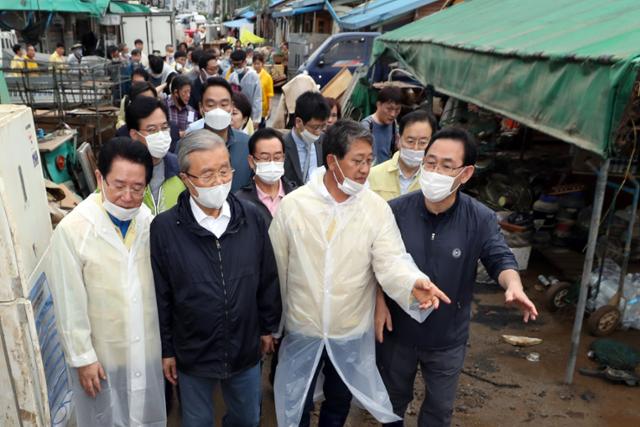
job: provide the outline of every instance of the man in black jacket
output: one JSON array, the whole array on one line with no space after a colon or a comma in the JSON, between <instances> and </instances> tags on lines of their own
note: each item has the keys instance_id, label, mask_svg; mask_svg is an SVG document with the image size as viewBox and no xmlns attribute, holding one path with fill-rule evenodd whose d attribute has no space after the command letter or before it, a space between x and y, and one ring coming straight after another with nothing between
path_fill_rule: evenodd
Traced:
<instances>
[{"instance_id":1,"label":"man in black jacket","mask_svg":"<svg viewBox=\"0 0 640 427\"><path fill-rule=\"evenodd\" d=\"M259 426L261 392L260 359L263 354L272 352L274 343L271 333L277 331L281 314L281 303L276 266L266 223L256 207L229 194L233 173L228 152L222 139L209 130L189 132L181 141L179 152L180 175L188 190L182 193L175 207L157 216L151 226L151 257L159 313L164 375L170 382L180 385L183 426L214 425L212 393L216 384L220 383L227 408L225 424L243 426Z\"/></svg>"},{"instance_id":2,"label":"man in black jacket","mask_svg":"<svg viewBox=\"0 0 640 427\"><path fill-rule=\"evenodd\" d=\"M390 204L407 250L421 270L425 273L450 297L452 302L431 313L423 324L412 319L391 299L379 293L376 306L376 333L378 341L377 362L396 414L403 417L407 406L413 398L413 384L419 363L426 387L426 396L421 408L418 420L419 427L446 426L450 424L458 377L463 365L468 335L473 290L478 259L505 290L505 303L519 307L524 312L524 321L537 318L538 312L524 292L515 258L503 238L494 212L469 196L457 190L473 176L476 150L472 137L463 129L447 128L434 134L425 152L420 178L421 192L414 192L392 200ZM391 425L402 426L402 421Z\"/></svg>"},{"instance_id":3,"label":"man in black jacket","mask_svg":"<svg viewBox=\"0 0 640 427\"><path fill-rule=\"evenodd\" d=\"M306 184L315 169L323 165L322 148L320 137L325 128L330 112L330 108L321 93L308 91L300 95L296 101L294 128L284 137L285 147L285 178L299 186Z\"/></svg>"},{"instance_id":4,"label":"man in black jacket","mask_svg":"<svg viewBox=\"0 0 640 427\"><path fill-rule=\"evenodd\" d=\"M234 193L238 198L252 202L259 208L267 224L271 223L272 218L284 196L297 187L283 175L284 171L285 145L281 136L275 129L265 128L256 131L249 139L249 150L248 163L254 174L253 182Z\"/></svg>"},{"instance_id":5,"label":"man in black jacket","mask_svg":"<svg viewBox=\"0 0 640 427\"><path fill-rule=\"evenodd\" d=\"M211 77L220 77L217 57L211 52L201 53L203 52L197 52L199 70L197 75L193 81L192 79L192 89L189 103L196 111L200 111L200 104L206 81Z\"/></svg>"}]
</instances>

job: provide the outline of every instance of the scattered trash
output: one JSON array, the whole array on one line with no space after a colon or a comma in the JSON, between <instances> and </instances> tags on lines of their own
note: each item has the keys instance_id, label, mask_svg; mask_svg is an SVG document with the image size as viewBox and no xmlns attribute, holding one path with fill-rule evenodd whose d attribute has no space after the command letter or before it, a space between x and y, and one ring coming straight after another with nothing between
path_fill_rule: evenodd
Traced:
<instances>
[{"instance_id":1,"label":"scattered trash","mask_svg":"<svg viewBox=\"0 0 640 427\"><path fill-rule=\"evenodd\" d=\"M50 215L52 223L54 227L81 201L81 198L69 190L67 186L63 184L57 184L45 179L45 186L46 188Z\"/></svg>"},{"instance_id":2,"label":"scattered trash","mask_svg":"<svg viewBox=\"0 0 640 427\"><path fill-rule=\"evenodd\" d=\"M488 383L497 387L504 388L521 388L520 384L500 383L483 377L479 375L469 371L465 369L464 368L461 372L466 375L481 381Z\"/></svg>"},{"instance_id":3,"label":"scattered trash","mask_svg":"<svg viewBox=\"0 0 640 427\"><path fill-rule=\"evenodd\" d=\"M593 392L589 391L583 392L580 397L582 398L581 399L587 402L589 402L593 400L595 400L596 396Z\"/></svg>"},{"instance_id":4,"label":"scattered trash","mask_svg":"<svg viewBox=\"0 0 640 427\"><path fill-rule=\"evenodd\" d=\"M546 277L542 274L537 277L538 281L546 287L548 287L554 285L560 281L559 279L554 276L550 276Z\"/></svg>"},{"instance_id":5,"label":"scattered trash","mask_svg":"<svg viewBox=\"0 0 640 427\"><path fill-rule=\"evenodd\" d=\"M582 375L603 378L614 383L623 383L629 386L640 386L640 377L632 372L605 367L605 368L595 370L583 368L579 369L579 371Z\"/></svg>"},{"instance_id":6,"label":"scattered trash","mask_svg":"<svg viewBox=\"0 0 640 427\"><path fill-rule=\"evenodd\" d=\"M540 354L536 352L532 352L527 355L526 359L531 362L539 362L540 360Z\"/></svg>"},{"instance_id":7,"label":"scattered trash","mask_svg":"<svg viewBox=\"0 0 640 427\"><path fill-rule=\"evenodd\" d=\"M599 363L601 367L606 366L616 369L622 370L633 371L640 363L640 352L627 344L610 339L598 339L591 343L588 355L589 357Z\"/></svg>"},{"instance_id":8,"label":"scattered trash","mask_svg":"<svg viewBox=\"0 0 640 427\"><path fill-rule=\"evenodd\" d=\"M537 345L542 343L543 341L542 339L523 336L506 335L502 335L502 339L509 344L520 347L525 347Z\"/></svg>"}]
</instances>

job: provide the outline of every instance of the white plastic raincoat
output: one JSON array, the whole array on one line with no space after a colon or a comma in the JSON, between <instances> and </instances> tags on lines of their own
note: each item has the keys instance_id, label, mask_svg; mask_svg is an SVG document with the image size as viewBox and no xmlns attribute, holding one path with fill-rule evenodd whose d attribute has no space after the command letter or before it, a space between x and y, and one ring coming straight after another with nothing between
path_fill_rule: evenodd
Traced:
<instances>
[{"instance_id":1,"label":"white plastic raincoat","mask_svg":"<svg viewBox=\"0 0 640 427\"><path fill-rule=\"evenodd\" d=\"M106 373L107 381L101 381L102 390L94 400L80 386L76 369L71 369L74 399L79 427L146 426L166 426L166 416L158 319L154 285L150 261L149 228L152 216L148 208L143 205L131 224L124 240L102 206L102 196L94 193L67 215L55 230L52 241L52 276L51 285L58 325L69 365L74 368L100 361Z\"/></svg>"},{"instance_id":2,"label":"white plastic raincoat","mask_svg":"<svg viewBox=\"0 0 640 427\"><path fill-rule=\"evenodd\" d=\"M358 402L382 423L400 420L393 412L389 398L376 366L373 321L377 278L386 293L418 321L423 321L429 313L419 310L411 291L416 280L427 277L417 267L406 251L390 208L384 200L368 189L342 203L337 203L328 192L323 182L325 168L319 168L313 174L308 184L289 194L282 201L269 231L278 265L283 305L283 320L286 333L281 346L275 380L276 413L279 427L298 426L313 376L324 348L340 376Z\"/></svg>"}]
</instances>

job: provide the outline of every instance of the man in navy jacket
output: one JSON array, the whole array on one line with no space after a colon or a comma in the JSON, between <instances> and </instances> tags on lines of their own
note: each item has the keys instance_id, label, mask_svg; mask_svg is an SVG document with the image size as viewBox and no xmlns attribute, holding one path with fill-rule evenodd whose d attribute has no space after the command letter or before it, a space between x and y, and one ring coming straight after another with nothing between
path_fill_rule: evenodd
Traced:
<instances>
[{"instance_id":1,"label":"man in navy jacket","mask_svg":"<svg viewBox=\"0 0 640 427\"><path fill-rule=\"evenodd\" d=\"M413 384L419 363L426 387L426 396L420 411L418 425L433 427L450 425L458 377L463 365L468 337L472 298L478 259L482 262L489 273L505 290L505 303L518 306L524 312L524 321L534 320L538 314L534 305L524 293L515 258L503 238L494 212L468 195L459 192L459 188L472 177L476 158L475 144L471 136L462 129L448 128L435 133L425 151L420 180L421 192L410 193L390 202L406 248L420 269L430 277L452 300L452 304L440 306L439 310L433 311L424 323L419 323L411 318L392 300L379 292L376 310L376 333L379 343L377 353L378 365L396 414L402 417L413 396Z\"/></svg>"},{"instance_id":2,"label":"man in navy jacket","mask_svg":"<svg viewBox=\"0 0 640 427\"><path fill-rule=\"evenodd\" d=\"M259 423L261 396L261 377L260 362L262 354L274 352L274 341L271 334L278 330L282 309L276 264L265 220L256 207L249 202L240 200L229 193L233 176L229 153L222 138L206 129L187 134L181 141L178 158L181 177L188 190L180 195L176 206L157 216L151 225L151 260L154 276L160 328L164 375L171 383L180 385L182 420L183 426L213 425L215 420L212 401L213 388L220 383L227 410L225 424L257 427Z\"/></svg>"}]
</instances>

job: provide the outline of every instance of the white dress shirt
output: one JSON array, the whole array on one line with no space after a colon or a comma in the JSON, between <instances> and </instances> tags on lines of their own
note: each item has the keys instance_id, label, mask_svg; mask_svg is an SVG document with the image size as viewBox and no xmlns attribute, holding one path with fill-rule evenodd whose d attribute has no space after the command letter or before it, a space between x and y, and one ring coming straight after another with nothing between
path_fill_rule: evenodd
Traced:
<instances>
[{"instance_id":1,"label":"white dress shirt","mask_svg":"<svg viewBox=\"0 0 640 427\"><path fill-rule=\"evenodd\" d=\"M224 234L229 224L231 217L231 212L229 203L225 201L220 212L219 216L215 218L206 214L197 204L191 196L190 199L190 206L195 219L198 224L219 238Z\"/></svg>"}]
</instances>

